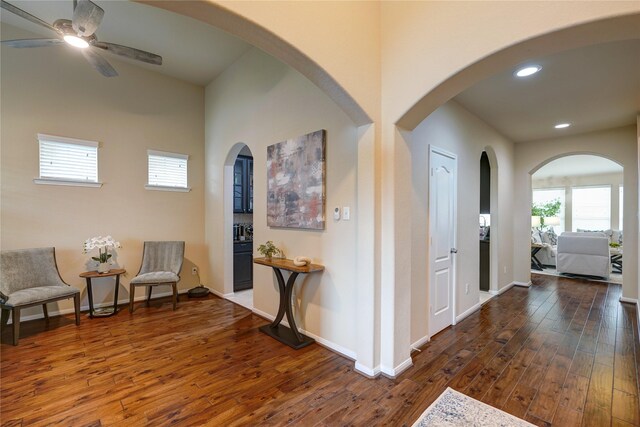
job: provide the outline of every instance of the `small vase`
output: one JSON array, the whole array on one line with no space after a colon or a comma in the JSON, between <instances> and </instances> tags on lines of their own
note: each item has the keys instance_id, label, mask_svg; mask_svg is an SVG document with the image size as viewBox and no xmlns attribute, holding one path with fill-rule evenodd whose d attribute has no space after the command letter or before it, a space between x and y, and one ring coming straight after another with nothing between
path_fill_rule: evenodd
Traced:
<instances>
[{"instance_id":1,"label":"small vase","mask_svg":"<svg viewBox=\"0 0 640 427\"><path fill-rule=\"evenodd\" d=\"M99 263L98 267L97 269L98 273L107 273L110 271L110 267L109 264L105 262L106 263Z\"/></svg>"}]
</instances>

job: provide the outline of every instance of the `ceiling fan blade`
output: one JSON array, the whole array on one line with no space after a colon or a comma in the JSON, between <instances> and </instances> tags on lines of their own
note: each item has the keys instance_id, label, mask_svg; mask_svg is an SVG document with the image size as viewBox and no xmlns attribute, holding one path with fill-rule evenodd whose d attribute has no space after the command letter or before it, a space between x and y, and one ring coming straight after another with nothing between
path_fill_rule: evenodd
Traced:
<instances>
[{"instance_id":1,"label":"ceiling fan blade","mask_svg":"<svg viewBox=\"0 0 640 427\"><path fill-rule=\"evenodd\" d=\"M111 43L103 42L94 42L93 46L114 54L126 57L132 59L156 65L162 65L162 57L152 53L129 47Z\"/></svg>"},{"instance_id":2,"label":"ceiling fan blade","mask_svg":"<svg viewBox=\"0 0 640 427\"><path fill-rule=\"evenodd\" d=\"M59 34L59 31L51 25L46 22L15 6L3 0L0 0L0 7L21 17L33 23L40 25L53 31Z\"/></svg>"},{"instance_id":3,"label":"ceiling fan blade","mask_svg":"<svg viewBox=\"0 0 640 427\"><path fill-rule=\"evenodd\" d=\"M80 36L90 36L96 31L102 20L104 14L104 10L89 0L78 0L77 4L74 10L72 20L72 26L75 32Z\"/></svg>"},{"instance_id":4,"label":"ceiling fan blade","mask_svg":"<svg viewBox=\"0 0 640 427\"><path fill-rule=\"evenodd\" d=\"M114 77L118 76L117 71L103 58L98 54L90 49L82 49L81 51L83 55L92 66L105 77Z\"/></svg>"},{"instance_id":5,"label":"ceiling fan blade","mask_svg":"<svg viewBox=\"0 0 640 427\"><path fill-rule=\"evenodd\" d=\"M17 40L6 40L1 42L3 46L7 46L15 48L25 48L44 47L65 44L64 40L58 39L19 39Z\"/></svg>"}]
</instances>

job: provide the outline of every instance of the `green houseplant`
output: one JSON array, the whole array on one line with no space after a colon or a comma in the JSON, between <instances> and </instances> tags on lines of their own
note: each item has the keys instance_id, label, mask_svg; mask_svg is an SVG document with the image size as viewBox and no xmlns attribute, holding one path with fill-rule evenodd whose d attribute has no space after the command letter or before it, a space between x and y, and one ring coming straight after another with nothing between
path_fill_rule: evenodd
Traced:
<instances>
[{"instance_id":1,"label":"green houseplant","mask_svg":"<svg viewBox=\"0 0 640 427\"><path fill-rule=\"evenodd\" d=\"M556 199L545 203L533 203L531 210L531 216L540 216L540 229L543 230L545 226L544 219L550 217L554 217L559 215L561 208L561 203L560 199Z\"/></svg>"},{"instance_id":2,"label":"green houseplant","mask_svg":"<svg viewBox=\"0 0 640 427\"><path fill-rule=\"evenodd\" d=\"M258 248L258 252L262 254L265 258L270 259L275 255L283 255L283 254L282 250L281 250L274 245L272 241L268 241L264 244L260 244Z\"/></svg>"}]
</instances>

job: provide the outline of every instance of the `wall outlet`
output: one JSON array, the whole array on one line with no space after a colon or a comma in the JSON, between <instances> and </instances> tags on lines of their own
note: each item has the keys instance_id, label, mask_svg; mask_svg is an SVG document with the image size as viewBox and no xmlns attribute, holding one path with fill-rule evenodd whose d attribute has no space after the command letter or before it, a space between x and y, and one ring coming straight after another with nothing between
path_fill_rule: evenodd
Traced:
<instances>
[{"instance_id":1,"label":"wall outlet","mask_svg":"<svg viewBox=\"0 0 640 427\"><path fill-rule=\"evenodd\" d=\"M467 284L469 283L465 284L465 292L468 296L469 292L469 284Z\"/></svg>"},{"instance_id":2,"label":"wall outlet","mask_svg":"<svg viewBox=\"0 0 640 427\"><path fill-rule=\"evenodd\" d=\"M194 274L194 276L198 274L198 269L195 265L193 268L192 266L192 270L191 272L193 276Z\"/></svg>"}]
</instances>

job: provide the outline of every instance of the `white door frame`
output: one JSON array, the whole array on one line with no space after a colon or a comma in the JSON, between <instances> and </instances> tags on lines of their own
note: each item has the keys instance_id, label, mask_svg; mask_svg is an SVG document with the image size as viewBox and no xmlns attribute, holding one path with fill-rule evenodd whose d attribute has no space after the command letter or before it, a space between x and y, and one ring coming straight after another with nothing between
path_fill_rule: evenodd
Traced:
<instances>
[{"instance_id":1,"label":"white door frame","mask_svg":"<svg viewBox=\"0 0 640 427\"><path fill-rule=\"evenodd\" d=\"M454 162L455 168L453 187L453 245L457 248L457 192L458 162L457 155L453 153L433 145L429 143L429 160L428 169L430 172L432 165L432 155L435 153L452 158ZM452 313L451 325L456 325L456 318L457 306L456 302L457 296L456 288L457 268L457 255L452 256L452 279L451 283ZM429 243L428 248L427 264L429 267L429 271L427 283L427 307L431 306L431 266L431 246ZM430 243L432 236L432 227L431 218L429 218L429 223L427 239ZM428 188L430 194L432 185L431 176L429 172L429 183ZM429 339L436 334L431 335L431 328L428 324L428 331ZM430 217L431 209L430 204L428 211ZM429 319L431 322L431 313L429 313Z\"/></svg>"}]
</instances>

